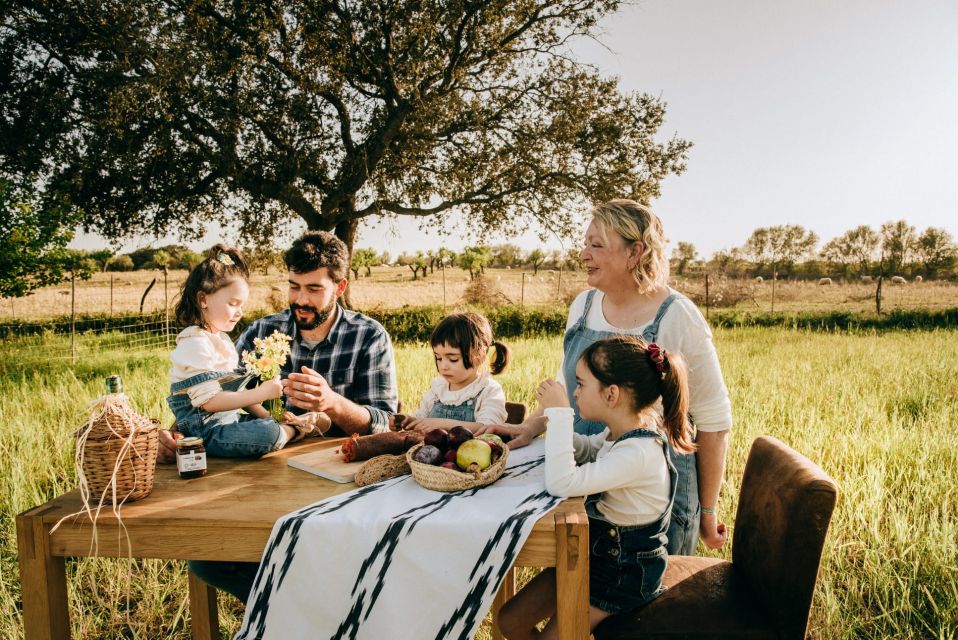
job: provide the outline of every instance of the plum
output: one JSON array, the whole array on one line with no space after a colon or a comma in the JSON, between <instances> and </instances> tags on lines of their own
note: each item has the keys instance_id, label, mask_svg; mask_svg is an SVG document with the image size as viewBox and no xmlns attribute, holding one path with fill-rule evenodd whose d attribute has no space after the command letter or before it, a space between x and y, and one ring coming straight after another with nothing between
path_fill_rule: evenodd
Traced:
<instances>
[{"instance_id":1,"label":"plum","mask_svg":"<svg viewBox=\"0 0 958 640\"><path fill-rule=\"evenodd\" d=\"M465 442L474 438L472 432L460 425L458 425L451 428L448 433L448 446L451 448L456 449Z\"/></svg>"},{"instance_id":2,"label":"plum","mask_svg":"<svg viewBox=\"0 0 958 640\"><path fill-rule=\"evenodd\" d=\"M457 449L449 449L445 452L444 457L445 461L455 463L457 455Z\"/></svg>"},{"instance_id":3,"label":"plum","mask_svg":"<svg viewBox=\"0 0 958 640\"><path fill-rule=\"evenodd\" d=\"M443 461L440 466L444 468L451 469L458 471L459 470L455 462Z\"/></svg>"},{"instance_id":4,"label":"plum","mask_svg":"<svg viewBox=\"0 0 958 640\"><path fill-rule=\"evenodd\" d=\"M424 445L413 455L413 459L418 462L431 465L437 465L443 461L443 454L437 447L430 445Z\"/></svg>"},{"instance_id":5,"label":"plum","mask_svg":"<svg viewBox=\"0 0 958 640\"><path fill-rule=\"evenodd\" d=\"M492 454L491 459L494 464L501 456L503 452L502 445L497 442L486 440L486 441L490 446L492 450Z\"/></svg>"},{"instance_id":6,"label":"plum","mask_svg":"<svg viewBox=\"0 0 958 640\"><path fill-rule=\"evenodd\" d=\"M448 433L445 429L437 428L426 432L424 436L424 444L434 446L444 452L448 447Z\"/></svg>"}]
</instances>

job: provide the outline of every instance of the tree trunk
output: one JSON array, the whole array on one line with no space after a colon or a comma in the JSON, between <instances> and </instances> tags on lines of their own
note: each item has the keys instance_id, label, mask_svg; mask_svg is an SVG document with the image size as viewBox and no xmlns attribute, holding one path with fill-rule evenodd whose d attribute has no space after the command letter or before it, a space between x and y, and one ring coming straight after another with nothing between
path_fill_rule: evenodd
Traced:
<instances>
[{"instance_id":1,"label":"tree trunk","mask_svg":"<svg viewBox=\"0 0 958 640\"><path fill-rule=\"evenodd\" d=\"M334 234L345 243L349 253L349 259L351 260L358 227L358 220L354 218L350 217L335 225ZM341 298L341 302L344 308L349 309L353 308L351 300L351 291L348 285L345 291ZM352 208L351 202L347 207ZM347 212L352 214L352 211Z\"/></svg>"}]
</instances>

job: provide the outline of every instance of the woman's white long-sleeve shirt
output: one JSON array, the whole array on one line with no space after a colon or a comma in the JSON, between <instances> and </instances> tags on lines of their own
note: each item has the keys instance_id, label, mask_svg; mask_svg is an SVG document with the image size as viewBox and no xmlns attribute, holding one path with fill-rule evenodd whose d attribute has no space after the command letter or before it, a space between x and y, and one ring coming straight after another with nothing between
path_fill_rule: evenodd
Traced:
<instances>
[{"instance_id":1,"label":"woman's white long-sleeve shirt","mask_svg":"<svg viewBox=\"0 0 958 640\"><path fill-rule=\"evenodd\" d=\"M545 441L545 479L547 491L558 497L585 496L602 493L596 506L601 514L612 523L623 526L647 524L661 516L669 506L670 477L661 442L663 438L631 438L618 442L607 440L609 430L590 436L573 433L574 414L572 408L550 408L545 410L547 425Z\"/></svg>"}]
</instances>

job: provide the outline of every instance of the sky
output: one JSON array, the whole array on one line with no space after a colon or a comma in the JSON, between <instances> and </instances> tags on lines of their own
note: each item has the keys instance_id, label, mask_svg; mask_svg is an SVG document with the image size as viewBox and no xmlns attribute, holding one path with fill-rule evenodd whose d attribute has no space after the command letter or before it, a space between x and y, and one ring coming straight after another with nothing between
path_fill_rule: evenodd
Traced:
<instances>
[{"instance_id":1,"label":"sky","mask_svg":"<svg viewBox=\"0 0 958 640\"><path fill-rule=\"evenodd\" d=\"M958 239L958 3L954 0L788 0L640 0L604 20L598 42L582 40L573 47L577 59L596 65L602 74L619 77L622 91L642 91L667 102L667 118L659 134L663 141L675 134L694 143L685 174L664 179L661 197L652 202L672 242L692 242L702 256L741 245L756 227L797 223L815 231L823 242L863 223L877 229L886 221L904 219L921 231L928 226L943 227ZM397 223L362 224L357 244L397 253L444 246L458 250L475 239L423 232L416 220L404 219ZM532 233L519 238L489 237L487 243L514 242L526 247L542 244ZM106 246L104 239L80 233L72 246L90 248ZM143 237L122 246L121 250L178 241ZM202 249L225 238L215 229L192 247ZM547 240L547 248L558 248L556 240Z\"/></svg>"}]
</instances>

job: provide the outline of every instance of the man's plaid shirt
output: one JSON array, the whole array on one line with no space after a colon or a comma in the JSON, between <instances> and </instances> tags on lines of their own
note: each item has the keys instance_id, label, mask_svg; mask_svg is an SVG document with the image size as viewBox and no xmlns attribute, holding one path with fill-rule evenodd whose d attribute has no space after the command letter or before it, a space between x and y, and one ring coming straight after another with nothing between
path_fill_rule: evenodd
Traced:
<instances>
[{"instance_id":1,"label":"man's plaid shirt","mask_svg":"<svg viewBox=\"0 0 958 640\"><path fill-rule=\"evenodd\" d=\"M389 335L380 323L360 313L337 307L338 317L325 340L311 349L304 344L289 310L253 321L235 342L239 354L254 349L253 338L264 338L277 330L292 337L290 358L281 370L281 377L285 378L293 371L300 372L303 366L309 367L323 376L334 391L368 410L371 417L371 432L388 431L388 416L397 410L398 395L393 351ZM304 413L302 409L287 406L293 413Z\"/></svg>"}]
</instances>

